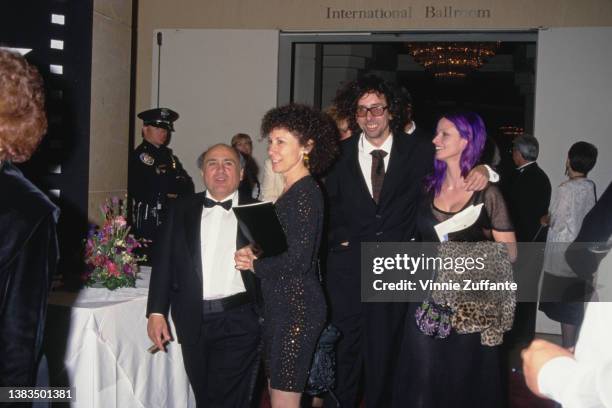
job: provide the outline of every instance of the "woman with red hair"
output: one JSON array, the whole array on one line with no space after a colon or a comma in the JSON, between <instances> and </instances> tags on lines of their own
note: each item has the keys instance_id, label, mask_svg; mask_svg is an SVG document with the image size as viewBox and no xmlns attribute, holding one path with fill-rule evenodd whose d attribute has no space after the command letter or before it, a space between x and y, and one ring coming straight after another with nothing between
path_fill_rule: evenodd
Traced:
<instances>
[{"instance_id":1,"label":"woman with red hair","mask_svg":"<svg viewBox=\"0 0 612 408\"><path fill-rule=\"evenodd\" d=\"M0 387L31 387L35 385L37 368L41 350L43 328L47 304L47 296L52 276L55 272L58 256L56 232L56 224L59 214L59 209L12 164L27 161L39 144L47 129L47 122L44 107L44 93L42 80L37 70L28 64L22 56L0 49L0 189L2 196L0 203L0 356Z\"/></svg>"}]
</instances>

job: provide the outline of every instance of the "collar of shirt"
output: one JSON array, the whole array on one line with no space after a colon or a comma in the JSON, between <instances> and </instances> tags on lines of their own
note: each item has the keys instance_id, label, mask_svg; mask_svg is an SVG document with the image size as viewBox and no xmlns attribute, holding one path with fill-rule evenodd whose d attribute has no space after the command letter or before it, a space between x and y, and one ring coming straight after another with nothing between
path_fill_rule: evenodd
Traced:
<instances>
[{"instance_id":1,"label":"collar of shirt","mask_svg":"<svg viewBox=\"0 0 612 408\"><path fill-rule=\"evenodd\" d=\"M238 191L236 191L232 194L223 198L224 199L218 200L214 199L210 194L209 191L206 191L206 197L214 201L221 202L227 201L227 200L231 199L232 201L232 207L238 206L239 205L238 200ZM211 210L215 208L222 208L222 207L215 205L214 207L210 208L205 208L205 210Z\"/></svg>"},{"instance_id":2,"label":"collar of shirt","mask_svg":"<svg viewBox=\"0 0 612 408\"><path fill-rule=\"evenodd\" d=\"M388 154L386 158L389 156L393 143L393 135L391 132L388 137L385 141L380 147L374 145L367 140L363 132L362 131L360 138L358 146L360 152L370 156L371 151L378 150L383 150Z\"/></svg>"},{"instance_id":3,"label":"collar of shirt","mask_svg":"<svg viewBox=\"0 0 612 408\"><path fill-rule=\"evenodd\" d=\"M414 121L412 121L411 120L410 125L407 129L407 131L405 127L405 133L409 135L413 134L414 133L416 129L416 125Z\"/></svg>"},{"instance_id":4,"label":"collar of shirt","mask_svg":"<svg viewBox=\"0 0 612 408\"><path fill-rule=\"evenodd\" d=\"M534 161L530 161L532 162L525 163L525 164L518 167L517 166L517 170L519 170L519 171L532 164L537 163Z\"/></svg>"}]
</instances>

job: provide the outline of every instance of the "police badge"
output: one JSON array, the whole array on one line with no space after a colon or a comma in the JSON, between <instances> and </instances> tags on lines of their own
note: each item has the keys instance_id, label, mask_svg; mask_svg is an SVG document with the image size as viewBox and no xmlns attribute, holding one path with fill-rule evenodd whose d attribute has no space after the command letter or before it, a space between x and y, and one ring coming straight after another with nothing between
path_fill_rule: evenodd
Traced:
<instances>
[{"instance_id":1,"label":"police badge","mask_svg":"<svg viewBox=\"0 0 612 408\"><path fill-rule=\"evenodd\" d=\"M139 155L140 160L145 164L149 166L151 166L154 164L155 160L152 156L145 152L144 152Z\"/></svg>"}]
</instances>

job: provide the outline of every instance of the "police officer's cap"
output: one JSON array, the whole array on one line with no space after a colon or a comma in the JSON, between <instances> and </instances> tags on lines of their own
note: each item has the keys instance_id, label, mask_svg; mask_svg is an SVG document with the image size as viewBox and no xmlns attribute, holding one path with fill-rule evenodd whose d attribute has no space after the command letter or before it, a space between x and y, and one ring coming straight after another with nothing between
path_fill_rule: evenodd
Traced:
<instances>
[{"instance_id":1,"label":"police officer's cap","mask_svg":"<svg viewBox=\"0 0 612 408\"><path fill-rule=\"evenodd\" d=\"M154 109L150 109L142 112L137 115L139 118L143 120L144 125L147 125L166 129L170 131L174 131L173 124L179 117L178 113L168 108L156 108Z\"/></svg>"}]
</instances>

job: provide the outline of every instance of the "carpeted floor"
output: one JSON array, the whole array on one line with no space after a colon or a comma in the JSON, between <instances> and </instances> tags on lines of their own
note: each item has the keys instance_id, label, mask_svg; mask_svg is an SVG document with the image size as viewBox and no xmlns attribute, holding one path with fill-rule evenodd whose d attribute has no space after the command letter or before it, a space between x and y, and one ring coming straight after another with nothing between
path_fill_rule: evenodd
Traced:
<instances>
[{"instance_id":1,"label":"carpeted floor","mask_svg":"<svg viewBox=\"0 0 612 408\"><path fill-rule=\"evenodd\" d=\"M519 371L510 373L509 379L509 391L510 399L508 408L554 408L555 404L553 401L541 399L535 396L526 386L523 376ZM271 407L268 394L264 392L261 399L260 408L269 408ZM496 407L485 407L488 408L498 408Z\"/></svg>"},{"instance_id":2,"label":"carpeted floor","mask_svg":"<svg viewBox=\"0 0 612 408\"><path fill-rule=\"evenodd\" d=\"M555 408L555 403L550 400L542 399L534 395L527 387L523 376L520 370L511 370L508 376L509 398L509 402L507 408ZM521 367L520 347L509 351L508 360L511 367ZM270 402L267 390L262 390L260 408L271 408ZM556 335L540 334L536 334L536 337L541 338L560 345L560 336ZM500 408L498 407L481 407L484 408ZM409 403L405 406L409 407Z\"/></svg>"}]
</instances>

